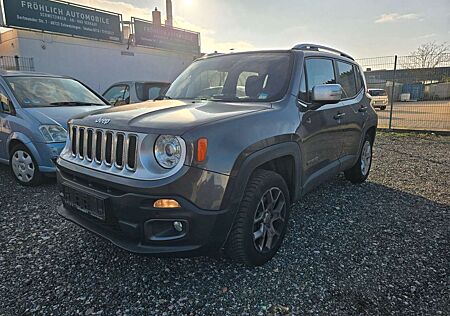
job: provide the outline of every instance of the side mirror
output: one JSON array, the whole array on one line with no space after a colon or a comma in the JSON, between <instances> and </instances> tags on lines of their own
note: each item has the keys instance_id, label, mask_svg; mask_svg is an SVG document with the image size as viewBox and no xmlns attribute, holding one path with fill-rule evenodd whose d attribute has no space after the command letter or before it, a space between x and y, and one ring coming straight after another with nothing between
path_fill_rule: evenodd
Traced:
<instances>
[{"instance_id":1,"label":"side mirror","mask_svg":"<svg viewBox=\"0 0 450 316\"><path fill-rule=\"evenodd\" d=\"M4 100L0 100L0 112L11 114L15 114L14 108L11 103L7 98L4 102Z\"/></svg>"},{"instance_id":2,"label":"side mirror","mask_svg":"<svg viewBox=\"0 0 450 316\"><path fill-rule=\"evenodd\" d=\"M329 104L338 103L342 98L343 90L340 84L327 84L323 85L317 85L313 87L312 92L312 102L320 106L325 104Z\"/></svg>"}]
</instances>

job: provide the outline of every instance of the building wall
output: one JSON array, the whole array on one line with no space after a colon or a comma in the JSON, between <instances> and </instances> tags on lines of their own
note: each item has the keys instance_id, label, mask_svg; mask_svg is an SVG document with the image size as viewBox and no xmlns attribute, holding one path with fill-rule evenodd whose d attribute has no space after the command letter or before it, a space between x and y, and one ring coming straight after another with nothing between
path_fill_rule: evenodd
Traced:
<instances>
[{"instance_id":1,"label":"building wall","mask_svg":"<svg viewBox=\"0 0 450 316\"><path fill-rule=\"evenodd\" d=\"M131 47L127 51L127 44L121 44L105 42L34 32L18 30L13 30L2 34L2 42L0 46L0 55L16 55L34 58L35 71L69 76L73 77L85 83L97 91L101 93L112 84L119 81L134 80L159 81L172 82L194 59L195 55L140 47Z\"/></svg>"}]
</instances>

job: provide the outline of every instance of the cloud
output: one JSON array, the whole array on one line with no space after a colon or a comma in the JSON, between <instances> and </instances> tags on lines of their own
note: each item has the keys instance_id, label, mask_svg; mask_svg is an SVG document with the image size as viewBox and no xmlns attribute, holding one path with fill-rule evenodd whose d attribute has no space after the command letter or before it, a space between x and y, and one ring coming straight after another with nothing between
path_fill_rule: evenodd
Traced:
<instances>
[{"instance_id":1,"label":"cloud","mask_svg":"<svg viewBox=\"0 0 450 316\"><path fill-rule=\"evenodd\" d=\"M201 33L201 44L202 52L210 53L215 51L228 52L232 47L236 51L251 50L254 46L247 42L241 40L233 41L220 41L217 37L214 31L202 27L190 22L184 18L175 16L174 19L174 26L180 28ZM103 9L104 10L115 12L123 14L124 20L130 20L132 16L152 21L151 9L137 7L131 4L119 1L99 0L78 0L77 3L84 5Z\"/></svg>"},{"instance_id":2,"label":"cloud","mask_svg":"<svg viewBox=\"0 0 450 316\"><path fill-rule=\"evenodd\" d=\"M375 19L375 23L383 23L394 22L404 20L415 20L419 19L419 15L414 13L403 14L395 13L385 13L387 14L382 14L376 21Z\"/></svg>"},{"instance_id":3,"label":"cloud","mask_svg":"<svg viewBox=\"0 0 450 316\"><path fill-rule=\"evenodd\" d=\"M435 37L438 35L434 33L429 33L431 34L427 34L416 37L418 39L426 39L430 38Z\"/></svg>"}]
</instances>

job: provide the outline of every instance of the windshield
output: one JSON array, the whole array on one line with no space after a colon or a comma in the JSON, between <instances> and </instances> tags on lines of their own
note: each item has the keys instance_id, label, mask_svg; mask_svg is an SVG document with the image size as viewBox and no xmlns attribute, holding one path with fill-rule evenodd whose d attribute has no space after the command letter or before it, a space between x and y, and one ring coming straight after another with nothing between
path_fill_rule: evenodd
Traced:
<instances>
[{"instance_id":1,"label":"windshield","mask_svg":"<svg viewBox=\"0 0 450 316\"><path fill-rule=\"evenodd\" d=\"M179 99L189 99L218 100L230 102L236 101L241 102L269 102L281 99L286 92L289 81L291 65L291 53L276 52L274 53L256 53L234 54L220 56L202 60L195 62L182 73L174 82L170 87L166 94L166 98Z\"/></svg>"},{"instance_id":2,"label":"windshield","mask_svg":"<svg viewBox=\"0 0 450 316\"><path fill-rule=\"evenodd\" d=\"M382 89L378 90L369 90L369 94L372 96L385 96L387 95L385 90L381 90Z\"/></svg>"},{"instance_id":3,"label":"windshield","mask_svg":"<svg viewBox=\"0 0 450 316\"><path fill-rule=\"evenodd\" d=\"M76 80L68 78L38 77L15 76L13 77L4 77L13 91L18 101L23 108L40 107L65 106L88 105L107 105L92 92Z\"/></svg>"},{"instance_id":4,"label":"windshield","mask_svg":"<svg viewBox=\"0 0 450 316\"><path fill-rule=\"evenodd\" d=\"M167 88L170 84L160 83L138 83L140 82L136 83L136 92L138 99L142 101L153 100L157 98L164 93Z\"/></svg>"}]
</instances>

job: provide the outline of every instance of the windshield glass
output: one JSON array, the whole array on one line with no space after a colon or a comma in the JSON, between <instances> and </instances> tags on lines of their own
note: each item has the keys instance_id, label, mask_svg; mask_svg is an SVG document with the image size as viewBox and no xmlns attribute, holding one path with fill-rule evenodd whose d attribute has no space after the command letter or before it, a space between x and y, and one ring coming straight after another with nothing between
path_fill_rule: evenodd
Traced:
<instances>
[{"instance_id":1,"label":"windshield glass","mask_svg":"<svg viewBox=\"0 0 450 316\"><path fill-rule=\"evenodd\" d=\"M386 91L384 90L369 90L369 94L372 96L386 96Z\"/></svg>"},{"instance_id":2,"label":"windshield glass","mask_svg":"<svg viewBox=\"0 0 450 316\"><path fill-rule=\"evenodd\" d=\"M65 106L88 105L105 105L105 103L92 92L76 80L68 78L38 77L15 76L13 77L4 77L13 91L18 101L23 108L40 107Z\"/></svg>"},{"instance_id":3,"label":"windshield glass","mask_svg":"<svg viewBox=\"0 0 450 316\"><path fill-rule=\"evenodd\" d=\"M250 53L225 55L202 60L195 62L182 73L174 82L166 93L166 97L174 99L191 99L220 100L230 102L236 101L241 102L269 102L281 99L286 92L290 75L291 53L276 52L274 53Z\"/></svg>"},{"instance_id":4,"label":"windshield glass","mask_svg":"<svg viewBox=\"0 0 450 316\"><path fill-rule=\"evenodd\" d=\"M136 85L136 92L138 99L142 101L153 100L157 98L164 93L167 88L170 84L158 83L141 83L137 82Z\"/></svg>"}]
</instances>

